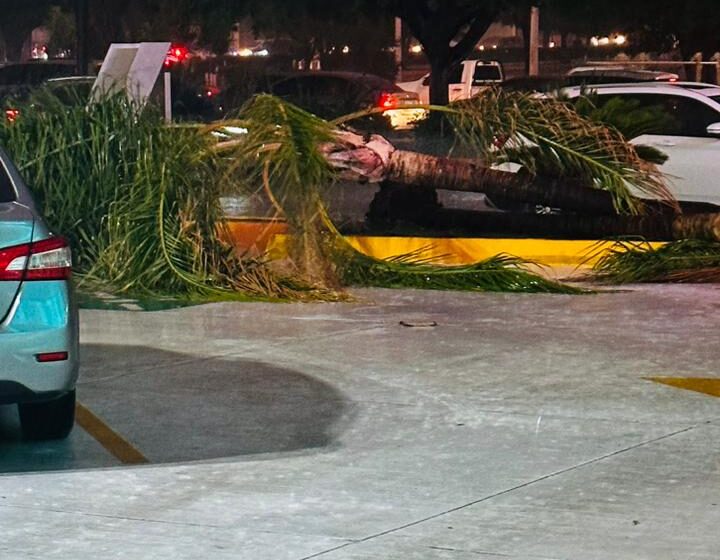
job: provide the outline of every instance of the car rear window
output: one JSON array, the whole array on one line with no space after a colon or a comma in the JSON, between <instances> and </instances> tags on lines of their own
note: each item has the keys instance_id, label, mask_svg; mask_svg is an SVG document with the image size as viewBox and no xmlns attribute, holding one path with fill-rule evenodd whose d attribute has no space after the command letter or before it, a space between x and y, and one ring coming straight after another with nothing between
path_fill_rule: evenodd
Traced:
<instances>
[{"instance_id":1,"label":"car rear window","mask_svg":"<svg viewBox=\"0 0 720 560\"><path fill-rule=\"evenodd\" d=\"M492 64L488 64L478 63L475 69L473 79L473 86L487 82L498 82L502 80L502 78L499 66Z\"/></svg>"},{"instance_id":2,"label":"car rear window","mask_svg":"<svg viewBox=\"0 0 720 560\"><path fill-rule=\"evenodd\" d=\"M14 201L16 197L15 191L9 176L5 168L0 160L0 203L9 202Z\"/></svg>"}]
</instances>

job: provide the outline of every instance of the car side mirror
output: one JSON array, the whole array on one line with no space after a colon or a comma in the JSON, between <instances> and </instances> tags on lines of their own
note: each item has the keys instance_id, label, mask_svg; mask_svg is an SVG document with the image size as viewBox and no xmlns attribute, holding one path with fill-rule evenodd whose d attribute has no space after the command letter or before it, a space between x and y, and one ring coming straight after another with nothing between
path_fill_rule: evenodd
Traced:
<instances>
[{"instance_id":1,"label":"car side mirror","mask_svg":"<svg viewBox=\"0 0 720 560\"><path fill-rule=\"evenodd\" d=\"M720 137L720 122L716 122L711 124L706 128L707 135L715 137Z\"/></svg>"}]
</instances>

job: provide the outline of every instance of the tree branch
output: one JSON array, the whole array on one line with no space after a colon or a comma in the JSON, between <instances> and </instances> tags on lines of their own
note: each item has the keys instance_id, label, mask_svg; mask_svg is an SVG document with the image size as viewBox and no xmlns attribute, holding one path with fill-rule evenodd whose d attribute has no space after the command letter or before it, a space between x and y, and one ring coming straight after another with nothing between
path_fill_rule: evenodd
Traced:
<instances>
[{"instance_id":1,"label":"tree branch","mask_svg":"<svg viewBox=\"0 0 720 560\"><path fill-rule=\"evenodd\" d=\"M471 52L474 47L487 30L494 20L494 16L485 13L481 15L479 13L471 23L467 31L463 37L455 46L450 49L452 61L457 62L466 57L467 53Z\"/></svg>"}]
</instances>

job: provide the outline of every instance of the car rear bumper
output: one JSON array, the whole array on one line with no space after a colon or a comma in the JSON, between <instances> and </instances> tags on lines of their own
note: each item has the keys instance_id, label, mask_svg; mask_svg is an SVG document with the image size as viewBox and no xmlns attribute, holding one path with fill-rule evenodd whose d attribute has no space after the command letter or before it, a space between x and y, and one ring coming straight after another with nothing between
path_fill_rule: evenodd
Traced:
<instances>
[{"instance_id":1,"label":"car rear bumper","mask_svg":"<svg viewBox=\"0 0 720 560\"><path fill-rule=\"evenodd\" d=\"M78 374L79 361L78 318L77 310L70 285L64 281L23 282L10 312L0 326L0 402L7 401L17 402L61 394L74 389ZM42 363L38 362L37 355L50 352L67 352L67 359Z\"/></svg>"}]
</instances>

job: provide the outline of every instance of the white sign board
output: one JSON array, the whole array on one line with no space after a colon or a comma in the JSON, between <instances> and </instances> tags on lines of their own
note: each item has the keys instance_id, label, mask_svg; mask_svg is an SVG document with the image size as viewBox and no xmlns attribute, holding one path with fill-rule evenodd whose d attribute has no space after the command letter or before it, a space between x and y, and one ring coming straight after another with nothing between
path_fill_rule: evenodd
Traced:
<instances>
[{"instance_id":1,"label":"white sign board","mask_svg":"<svg viewBox=\"0 0 720 560\"><path fill-rule=\"evenodd\" d=\"M128 98L132 100L140 107L144 106L154 87L158 77L162 69L171 45L168 41L130 44L112 43L101 67L92 90L91 101L96 101L104 96L125 91Z\"/></svg>"}]
</instances>

